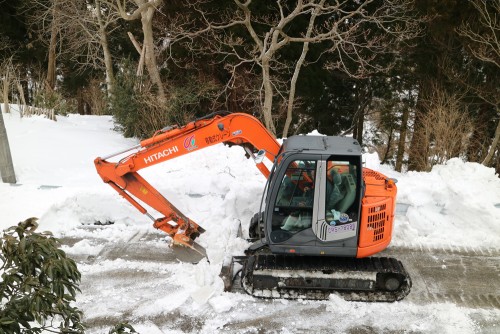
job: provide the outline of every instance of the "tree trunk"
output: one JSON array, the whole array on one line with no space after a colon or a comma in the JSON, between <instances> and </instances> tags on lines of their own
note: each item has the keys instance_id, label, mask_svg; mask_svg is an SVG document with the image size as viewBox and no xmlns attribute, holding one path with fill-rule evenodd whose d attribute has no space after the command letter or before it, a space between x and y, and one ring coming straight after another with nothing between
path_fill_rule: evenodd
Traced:
<instances>
[{"instance_id":1,"label":"tree trunk","mask_svg":"<svg viewBox=\"0 0 500 334\"><path fill-rule=\"evenodd\" d=\"M78 88L77 93L77 97L76 95L77 101L77 110L79 115L84 115L84 101L83 97L82 90L81 88Z\"/></svg>"},{"instance_id":2,"label":"tree trunk","mask_svg":"<svg viewBox=\"0 0 500 334\"><path fill-rule=\"evenodd\" d=\"M295 67L295 71L294 71L290 85L290 89L287 107L287 114L284 126L282 138L286 138L288 135L289 128L292 121L292 114L295 97L296 85L299 73L306 56L308 49L308 42L305 42L303 48L302 53Z\"/></svg>"},{"instance_id":3,"label":"tree trunk","mask_svg":"<svg viewBox=\"0 0 500 334\"><path fill-rule=\"evenodd\" d=\"M473 119L473 130L468 143L466 155L469 162L477 162L481 163L486 157L488 153L488 149L491 143L491 137L488 130L488 126L491 120L492 116L489 111L490 105L485 103L480 106L477 115Z\"/></svg>"},{"instance_id":4,"label":"tree trunk","mask_svg":"<svg viewBox=\"0 0 500 334\"><path fill-rule=\"evenodd\" d=\"M21 104L19 107L20 111L20 115L22 118L25 111L28 107L26 101L22 85L18 79L16 79L16 84L18 92L20 98Z\"/></svg>"},{"instance_id":5,"label":"tree trunk","mask_svg":"<svg viewBox=\"0 0 500 334\"><path fill-rule=\"evenodd\" d=\"M101 13L101 8L100 1L96 0L97 16L98 23L99 25L100 43L103 50L105 66L106 70L106 75L107 93L108 97L112 95L113 90L114 86L114 74L111 53L110 51L107 37L106 28L102 20Z\"/></svg>"},{"instance_id":6,"label":"tree trunk","mask_svg":"<svg viewBox=\"0 0 500 334\"><path fill-rule=\"evenodd\" d=\"M408 123L409 113L410 108L405 108L403 112L401 123L400 134L398 145L396 161L395 170L401 173L402 169L402 168L405 150L406 144L406 139Z\"/></svg>"},{"instance_id":7,"label":"tree trunk","mask_svg":"<svg viewBox=\"0 0 500 334\"><path fill-rule=\"evenodd\" d=\"M496 175L500 177L500 153L497 153L495 158L496 162L494 165Z\"/></svg>"},{"instance_id":8,"label":"tree trunk","mask_svg":"<svg viewBox=\"0 0 500 334\"><path fill-rule=\"evenodd\" d=\"M423 171L427 169L427 151L425 135L425 129L422 124L423 119L426 112L424 105L424 101L428 100L428 89L432 86L429 80L422 79L419 89L419 94L417 104L412 139L410 144L408 170Z\"/></svg>"},{"instance_id":9,"label":"tree trunk","mask_svg":"<svg viewBox=\"0 0 500 334\"><path fill-rule=\"evenodd\" d=\"M289 128L292 121L292 116L293 106L295 98L296 84L302 66L304 62L309 49L309 42L304 42L301 54L296 64L294 72L292 78L291 82L289 95L287 109L287 115L283 131L283 138L286 138L288 135ZM311 16L305 36L307 39L311 36L314 26L315 20L319 12L319 7L323 6L324 1L321 1L316 9L312 12Z\"/></svg>"},{"instance_id":10,"label":"tree trunk","mask_svg":"<svg viewBox=\"0 0 500 334\"><path fill-rule=\"evenodd\" d=\"M355 129L355 140L356 138L361 147L363 143L364 118L365 110L364 106L358 110L358 112Z\"/></svg>"},{"instance_id":11,"label":"tree trunk","mask_svg":"<svg viewBox=\"0 0 500 334\"><path fill-rule=\"evenodd\" d=\"M276 135L276 131L272 117L273 89L270 76L270 68L269 59L265 55L262 60L263 81L264 91L263 113L265 126L273 135Z\"/></svg>"},{"instance_id":12,"label":"tree trunk","mask_svg":"<svg viewBox=\"0 0 500 334\"><path fill-rule=\"evenodd\" d=\"M152 81L157 87L158 91L158 96L161 102L166 102L166 97L165 93L157 65L156 58L154 50L154 45L152 25L152 20L155 8L149 7L146 11L141 13L142 28L144 36L144 44L143 46L145 54L145 63Z\"/></svg>"},{"instance_id":13,"label":"tree trunk","mask_svg":"<svg viewBox=\"0 0 500 334\"><path fill-rule=\"evenodd\" d=\"M57 0L55 0L53 4L52 12L51 33L50 42L48 52L48 62L46 82L48 86L51 90L55 90L56 74L56 56L57 34L56 12L57 10Z\"/></svg>"},{"instance_id":14,"label":"tree trunk","mask_svg":"<svg viewBox=\"0 0 500 334\"><path fill-rule=\"evenodd\" d=\"M370 81L362 80L357 80L356 86L360 89L357 89L356 98L357 110L353 120L354 124L353 129L353 136L358 142L362 147L363 143L364 121L367 108L373 100L373 92L370 85Z\"/></svg>"},{"instance_id":15,"label":"tree trunk","mask_svg":"<svg viewBox=\"0 0 500 334\"><path fill-rule=\"evenodd\" d=\"M488 153L486 157L483 161L482 164L488 167L493 157L497 147L500 140L500 120L499 120L497 125L494 137L491 145L488 151Z\"/></svg>"},{"instance_id":16,"label":"tree trunk","mask_svg":"<svg viewBox=\"0 0 500 334\"><path fill-rule=\"evenodd\" d=\"M10 76L10 68L8 64L5 70L3 82L3 101L5 113L10 113L9 98Z\"/></svg>"},{"instance_id":17,"label":"tree trunk","mask_svg":"<svg viewBox=\"0 0 500 334\"><path fill-rule=\"evenodd\" d=\"M17 183L16 179L8 139L3 117L3 113L0 105L0 172L2 179L3 183Z\"/></svg>"},{"instance_id":18,"label":"tree trunk","mask_svg":"<svg viewBox=\"0 0 500 334\"><path fill-rule=\"evenodd\" d=\"M388 138L387 146L382 160L381 164L386 164L390 153L392 144L393 131L391 128Z\"/></svg>"},{"instance_id":19,"label":"tree trunk","mask_svg":"<svg viewBox=\"0 0 500 334\"><path fill-rule=\"evenodd\" d=\"M426 164L424 164L425 158L425 147L422 146L425 141L424 134L425 130L422 124L423 114L417 110L415 120L412 138L410 145L409 154L409 158L408 169L416 171L424 171L426 168Z\"/></svg>"}]
</instances>

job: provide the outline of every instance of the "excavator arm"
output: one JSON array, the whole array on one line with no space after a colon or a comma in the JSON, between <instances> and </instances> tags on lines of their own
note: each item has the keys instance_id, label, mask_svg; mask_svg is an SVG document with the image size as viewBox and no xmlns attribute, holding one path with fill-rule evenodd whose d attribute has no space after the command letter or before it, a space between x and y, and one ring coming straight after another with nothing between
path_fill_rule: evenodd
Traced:
<instances>
[{"instance_id":1,"label":"excavator arm","mask_svg":"<svg viewBox=\"0 0 500 334\"><path fill-rule=\"evenodd\" d=\"M226 114L209 115L180 127L168 127L159 131L151 138L141 141L139 145L103 158L96 158L94 162L98 173L104 182L108 184L142 213L146 215L154 221L154 227L162 230L172 237L174 244L188 247L200 253L204 252L193 240L204 232L203 228L186 216L179 210L142 177L138 174L139 170L167 161L198 150L221 143L242 146L248 155L255 157L254 153L258 151L265 154L272 162L280 150L280 145L269 131L255 118L247 114L242 113ZM267 178L270 172L266 166L260 160L256 165L263 175ZM163 215L159 218L154 218L140 202L145 204ZM116 162L110 162L108 159L130 152L134 151Z\"/></svg>"}]
</instances>

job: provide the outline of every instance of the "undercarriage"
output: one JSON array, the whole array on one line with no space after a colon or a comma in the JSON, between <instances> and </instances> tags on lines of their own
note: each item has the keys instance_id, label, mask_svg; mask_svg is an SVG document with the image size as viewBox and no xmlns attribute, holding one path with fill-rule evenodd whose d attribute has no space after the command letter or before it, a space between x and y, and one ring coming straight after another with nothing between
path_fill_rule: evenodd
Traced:
<instances>
[{"instance_id":1,"label":"undercarriage","mask_svg":"<svg viewBox=\"0 0 500 334\"><path fill-rule=\"evenodd\" d=\"M403 299L409 292L411 288L411 280L400 261L393 258L379 257L371 257L362 259L264 254L256 254L242 257L234 257L232 262L229 266L225 266L221 274L226 285L226 290L231 291L239 288L237 284L247 293L258 298L272 298L295 299L326 300L333 293L340 295L346 300L351 301L378 302L393 302ZM236 278L231 274L236 262L243 265Z\"/></svg>"}]
</instances>

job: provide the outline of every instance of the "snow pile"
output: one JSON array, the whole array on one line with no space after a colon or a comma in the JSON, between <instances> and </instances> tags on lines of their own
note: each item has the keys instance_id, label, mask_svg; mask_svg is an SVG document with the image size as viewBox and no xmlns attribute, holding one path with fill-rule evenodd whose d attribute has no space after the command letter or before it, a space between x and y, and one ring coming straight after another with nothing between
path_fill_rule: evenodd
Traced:
<instances>
[{"instance_id":1,"label":"snow pile","mask_svg":"<svg viewBox=\"0 0 500 334\"><path fill-rule=\"evenodd\" d=\"M399 191L398 201L410 204L407 215L408 221L396 231L396 240L402 240L425 244L495 248L499 248L500 226L500 181L492 168L488 168L476 163L465 163L456 157L450 160L443 166L435 166L431 173L410 173L398 183Z\"/></svg>"},{"instance_id":2,"label":"snow pile","mask_svg":"<svg viewBox=\"0 0 500 334\"><path fill-rule=\"evenodd\" d=\"M500 181L493 168L489 168L477 163L467 163L457 158L451 159L444 165L435 165L430 173L422 172L411 172L400 174L389 168L380 164L375 154L365 155L367 167L380 171L390 177L398 179L398 189L397 202L402 207L407 208L406 216L397 216L393 240L393 245L409 245L472 247L499 248L500 242Z\"/></svg>"}]
</instances>

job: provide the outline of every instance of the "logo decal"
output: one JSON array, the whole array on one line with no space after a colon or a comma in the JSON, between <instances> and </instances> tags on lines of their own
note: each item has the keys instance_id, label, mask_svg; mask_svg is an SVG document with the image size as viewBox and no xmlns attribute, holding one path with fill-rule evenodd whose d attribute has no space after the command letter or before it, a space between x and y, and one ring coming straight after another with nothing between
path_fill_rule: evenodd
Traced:
<instances>
[{"instance_id":1,"label":"logo decal","mask_svg":"<svg viewBox=\"0 0 500 334\"><path fill-rule=\"evenodd\" d=\"M349 221L349 217L346 213L342 213L339 218L339 222L341 223L345 223Z\"/></svg>"},{"instance_id":2,"label":"logo decal","mask_svg":"<svg viewBox=\"0 0 500 334\"><path fill-rule=\"evenodd\" d=\"M189 151L193 150L197 148L198 148L196 144L195 137L195 135L194 135L187 137L184 141L183 145L186 150Z\"/></svg>"}]
</instances>

